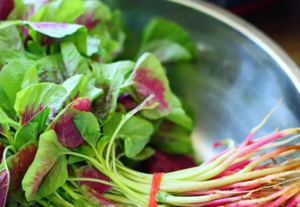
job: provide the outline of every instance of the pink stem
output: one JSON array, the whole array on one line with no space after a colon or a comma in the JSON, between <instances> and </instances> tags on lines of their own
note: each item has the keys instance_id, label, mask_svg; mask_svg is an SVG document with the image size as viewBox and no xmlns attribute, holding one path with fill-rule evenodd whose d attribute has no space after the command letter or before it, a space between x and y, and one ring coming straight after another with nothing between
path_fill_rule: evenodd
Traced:
<instances>
[{"instance_id":1,"label":"pink stem","mask_svg":"<svg viewBox=\"0 0 300 207\"><path fill-rule=\"evenodd\" d=\"M287 204L286 207L296 207L300 202L300 193L296 194Z\"/></svg>"},{"instance_id":2,"label":"pink stem","mask_svg":"<svg viewBox=\"0 0 300 207\"><path fill-rule=\"evenodd\" d=\"M202 206L209 207L215 207L220 206L227 203L240 200L242 199L242 196L237 196L235 197L225 198L216 200L203 203L197 205L197 207L204 207Z\"/></svg>"}]
</instances>

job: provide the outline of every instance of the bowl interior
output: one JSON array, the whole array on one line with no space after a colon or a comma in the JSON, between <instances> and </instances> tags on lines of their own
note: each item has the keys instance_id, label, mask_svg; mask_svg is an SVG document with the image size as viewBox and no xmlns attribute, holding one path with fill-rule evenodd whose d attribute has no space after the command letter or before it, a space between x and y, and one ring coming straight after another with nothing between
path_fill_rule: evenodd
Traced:
<instances>
[{"instance_id":1,"label":"bowl interior","mask_svg":"<svg viewBox=\"0 0 300 207\"><path fill-rule=\"evenodd\" d=\"M276 127L283 128L299 126L300 110L300 97L298 91L285 70L269 54L253 41L235 29L210 15L204 13L192 8L168 1L138 0L120 0L111 2L111 6L120 8L123 12L123 17L126 24L135 34L139 34L144 26L151 18L158 16L175 21L185 28L191 35L198 48L200 54L196 64L181 64L168 67L167 72L170 79L172 89L183 98L186 103L191 105L195 108L196 126L193 134L194 144L198 156L205 159L212 156L219 151L212 148L214 141L231 138L237 143L242 141L250 130L260 122L278 102L281 97L284 101L257 135L261 136L274 131Z\"/></svg>"}]
</instances>

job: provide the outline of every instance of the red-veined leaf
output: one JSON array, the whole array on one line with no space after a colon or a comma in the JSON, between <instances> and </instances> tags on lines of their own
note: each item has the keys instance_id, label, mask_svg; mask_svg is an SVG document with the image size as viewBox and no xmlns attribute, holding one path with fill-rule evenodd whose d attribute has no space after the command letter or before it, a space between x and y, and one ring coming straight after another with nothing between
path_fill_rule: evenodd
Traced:
<instances>
[{"instance_id":1,"label":"red-veined leaf","mask_svg":"<svg viewBox=\"0 0 300 207\"><path fill-rule=\"evenodd\" d=\"M0 172L0 207L5 207L6 202L7 198L8 191L9 185L9 173L5 168L4 170Z\"/></svg>"},{"instance_id":2,"label":"red-veined leaf","mask_svg":"<svg viewBox=\"0 0 300 207\"><path fill-rule=\"evenodd\" d=\"M26 201L24 192L22 189L22 181L28 169L32 163L35 157L37 150L37 143L35 142L29 142L29 143L23 146L18 153L8 158L7 161L8 168L10 172L10 179L9 192L17 197L18 200Z\"/></svg>"}]
</instances>

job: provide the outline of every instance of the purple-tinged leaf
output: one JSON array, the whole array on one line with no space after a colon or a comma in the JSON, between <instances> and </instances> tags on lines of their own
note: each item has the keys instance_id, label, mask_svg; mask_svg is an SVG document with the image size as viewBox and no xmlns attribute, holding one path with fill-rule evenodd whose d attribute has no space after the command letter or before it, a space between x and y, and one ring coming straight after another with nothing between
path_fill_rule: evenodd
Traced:
<instances>
[{"instance_id":1,"label":"purple-tinged leaf","mask_svg":"<svg viewBox=\"0 0 300 207\"><path fill-rule=\"evenodd\" d=\"M130 61L121 61L109 64L105 64L93 63L92 66L93 70L93 74L96 78L95 85L97 88L101 88L103 91L103 95L96 99L94 103L94 112L99 120L103 123L109 119L114 112L116 108L120 89L121 88L127 74L132 71L134 67L134 63Z\"/></svg>"},{"instance_id":2,"label":"purple-tinged leaf","mask_svg":"<svg viewBox=\"0 0 300 207\"><path fill-rule=\"evenodd\" d=\"M33 162L28 169L26 173L22 182L22 187L25 192L25 194L27 201L31 201L39 199L48 196L52 194L60 187L64 184L68 176L66 155L65 154L67 150L61 146L57 140L57 136L53 130L43 133L40 137L38 149L35 158Z\"/></svg>"},{"instance_id":3,"label":"purple-tinged leaf","mask_svg":"<svg viewBox=\"0 0 300 207\"><path fill-rule=\"evenodd\" d=\"M66 93L66 91L64 87L50 83L42 83L38 84L30 85L21 91L17 93L17 95L14 107L18 115L19 115L22 126L23 126L30 121L38 114L47 107L64 96Z\"/></svg>"},{"instance_id":4,"label":"purple-tinged leaf","mask_svg":"<svg viewBox=\"0 0 300 207\"><path fill-rule=\"evenodd\" d=\"M90 109L90 102L96 97L102 93L102 90L89 85L88 80L85 76L80 74L81 75L77 75L73 76L65 81L62 85L67 91L67 92L64 97L59 100L55 103L52 105L55 105L55 108L58 112L76 99L80 97L86 97L83 99L78 99L77 101L72 104L74 105L78 105L79 109L77 109L81 111L80 107L81 108L84 107L82 110L87 111L91 110ZM88 92L85 90L89 90Z\"/></svg>"},{"instance_id":5,"label":"purple-tinged leaf","mask_svg":"<svg viewBox=\"0 0 300 207\"><path fill-rule=\"evenodd\" d=\"M77 128L73 120L73 117L77 114L76 110L72 109L66 109L53 123L51 126L51 130L52 129L56 132L58 140L62 145L63 146L69 149L72 149L77 147L81 145L85 142Z\"/></svg>"},{"instance_id":6,"label":"purple-tinged leaf","mask_svg":"<svg viewBox=\"0 0 300 207\"><path fill-rule=\"evenodd\" d=\"M77 99L70 103L67 107L67 108L71 108L75 109L79 111L83 111L88 112L91 110L91 105L92 103L90 99L88 98L77 98Z\"/></svg>"},{"instance_id":7,"label":"purple-tinged leaf","mask_svg":"<svg viewBox=\"0 0 300 207\"><path fill-rule=\"evenodd\" d=\"M36 109L34 109L34 103L32 103L31 106L26 105L25 110L24 112L20 112L21 120L21 125L23 126L25 125L31 120L39 113L45 108L40 104L38 105Z\"/></svg>"},{"instance_id":8,"label":"purple-tinged leaf","mask_svg":"<svg viewBox=\"0 0 300 207\"><path fill-rule=\"evenodd\" d=\"M144 99L152 94L156 95L155 96L152 103L149 103L150 105L158 102L160 104L153 110L148 110L143 112L144 116L151 119L155 119L166 116L171 112L172 93L169 84L169 82L166 76L165 72L158 59L153 55L149 53L145 53L142 57L140 57L130 78L128 81L134 84L133 95L139 101Z\"/></svg>"},{"instance_id":9,"label":"purple-tinged leaf","mask_svg":"<svg viewBox=\"0 0 300 207\"><path fill-rule=\"evenodd\" d=\"M14 6L14 0L1 0L0 3L0 20L6 20L6 19L12 10L13 10Z\"/></svg>"},{"instance_id":10,"label":"purple-tinged leaf","mask_svg":"<svg viewBox=\"0 0 300 207\"><path fill-rule=\"evenodd\" d=\"M105 21L111 18L111 13L108 7L100 1L86 1L84 2L85 6L85 11L78 19L77 17L76 23L83 25L85 25L87 29L91 29L95 27L98 24L103 21Z\"/></svg>"},{"instance_id":11,"label":"purple-tinged leaf","mask_svg":"<svg viewBox=\"0 0 300 207\"><path fill-rule=\"evenodd\" d=\"M30 26L33 30L53 38L62 38L68 35L74 34L76 32L80 30L80 29L84 27L82 25L72 24L63 23L49 22L34 22L24 21L24 24L26 24Z\"/></svg>"},{"instance_id":12,"label":"purple-tinged leaf","mask_svg":"<svg viewBox=\"0 0 300 207\"><path fill-rule=\"evenodd\" d=\"M77 98L77 99L70 103L54 120L49 127L49 129L53 129L56 133L59 141L63 146L69 149L72 149L77 147L83 144L84 140L81 134L77 128L74 122L73 118L77 115L79 111L86 112L90 111L91 105L91 100L88 98Z\"/></svg>"},{"instance_id":13,"label":"purple-tinged leaf","mask_svg":"<svg viewBox=\"0 0 300 207\"><path fill-rule=\"evenodd\" d=\"M97 88L101 88L103 91L103 95L96 99L93 105L94 107L94 113L97 117L100 122L103 123L109 119L115 110L117 105L117 98L120 88L120 84L113 83L107 80L105 82L103 81L97 80L96 85Z\"/></svg>"},{"instance_id":14,"label":"purple-tinged leaf","mask_svg":"<svg viewBox=\"0 0 300 207\"><path fill-rule=\"evenodd\" d=\"M13 194L15 198L16 198L20 201L26 201L24 192L22 189L22 181L28 169L33 162L34 159L37 151L37 143L35 142L30 142L22 147L18 153L8 158L7 161L8 168L10 172L10 181L9 190L10 194Z\"/></svg>"},{"instance_id":15,"label":"purple-tinged leaf","mask_svg":"<svg viewBox=\"0 0 300 207\"><path fill-rule=\"evenodd\" d=\"M22 20L29 20L33 14L35 14L43 5L48 3L48 0L34 0L28 1L24 0L22 1L18 1L13 10L9 15L9 19L13 20L17 19ZM25 36L29 35L25 33L24 33Z\"/></svg>"},{"instance_id":16,"label":"purple-tinged leaf","mask_svg":"<svg viewBox=\"0 0 300 207\"><path fill-rule=\"evenodd\" d=\"M87 78L85 76L81 75L75 75L63 82L62 85L66 90L67 92L64 96L64 97L59 100L55 103L52 105L56 105L55 106L58 111L65 107L70 103L76 99L80 96L80 92L87 82Z\"/></svg>"},{"instance_id":17,"label":"purple-tinged leaf","mask_svg":"<svg viewBox=\"0 0 300 207\"><path fill-rule=\"evenodd\" d=\"M39 134L43 131L44 131L51 109L52 108L46 108L39 113L31 120L23 126L18 129L15 135L14 140L15 146L19 149L26 144L32 141L36 141L38 138Z\"/></svg>"},{"instance_id":18,"label":"purple-tinged leaf","mask_svg":"<svg viewBox=\"0 0 300 207\"><path fill-rule=\"evenodd\" d=\"M2 141L0 139L0 164L2 161L3 154L5 147ZM0 131L1 129L1 124L0 126Z\"/></svg>"},{"instance_id":19,"label":"purple-tinged leaf","mask_svg":"<svg viewBox=\"0 0 300 207\"><path fill-rule=\"evenodd\" d=\"M78 171L78 177L81 178L91 178L105 181L110 182L110 181L109 177L105 175L101 172L96 169L92 166L82 166ZM101 194L111 189L111 186L100 183L83 181L78 182L83 186L83 185L87 186L92 189L96 191L97 193Z\"/></svg>"},{"instance_id":20,"label":"purple-tinged leaf","mask_svg":"<svg viewBox=\"0 0 300 207\"><path fill-rule=\"evenodd\" d=\"M75 174L75 173L71 165L68 165L67 168L69 177L70 176L74 176Z\"/></svg>"},{"instance_id":21,"label":"purple-tinged leaf","mask_svg":"<svg viewBox=\"0 0 300 207\"><path fill-rule=\"evenodd\" d=\"M148 172L154 174L152 173L166 172L164 173L171 172L189 168L194 167L196 166L193 158L189 156L183 155L168 155L162 152L163 151L156 150L155 154L151 157L142 163L147 171Z\"/></svg>"},{"instance_id":22,"label":"purple-tinged leaf","mask_svg":"<svg viewBox=\"0 0 300 207\"><path fill-rule=\"evenodd\" d=\"M41 7L30 19L31 21L38 22L58 22L71 23L75 21L84 11L84 1L80 0L66 0L52 1L47 0L49 1ZM36 0L35 1L32 0L34 3Z\"/></svg>"},{"instance_id":23,"label":"purple-tinged leaf","mask_svg":"<svg viewBox=\"0 0 300 207\"><path fill-rule=\"evenodd\" d=\"M102 195L100 194L96 191L89 187L85 185L81 187L83 194L86 200L87 200L91 203L98 206L118 207L122 207L121 206L109 200Z\"/></svg>"},{"instance_id":24,"label":"purple-tinged leaf","mask_svg":"<svg viewBox=\"0 0 300 207\"><path fill-rule=\"evenodd\" d=\"M138 103L127 93L125 93L121 95L118 99L118 103L122 105L123 105L126 110L127 111L132 109L138 106Z\"/></svg>"},{"instance_id":25,"label":"purple-tinged leaf","mask_svg":"<svg viewBox=\"0 0 300 207\"><path fill-rule=\"evenodd\" d=\"M9 187L9 173L5 168L4 170L0 172L0 207L5 207L6 202L7 198L8 191Z\"/></svg>"}]
</instances>

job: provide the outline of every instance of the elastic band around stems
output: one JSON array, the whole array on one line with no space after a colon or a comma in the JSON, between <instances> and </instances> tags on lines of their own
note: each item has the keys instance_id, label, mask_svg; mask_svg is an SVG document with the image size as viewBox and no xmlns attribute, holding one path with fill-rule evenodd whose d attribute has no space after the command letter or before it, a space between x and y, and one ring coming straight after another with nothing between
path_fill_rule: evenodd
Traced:
<instances>
[{"instance_id":1,"label":"elastic band around stems","mask_svg":"<svg viewBox=\"0 0 300 207\"><path fill-rule=\"evenodd\" d=\"M157 207L156 195L159 190L161 181L164 174L165 173L155 173L153 176L151 189L150 194L149 203L148 207Z\"/></svg>"}]
</instances>

